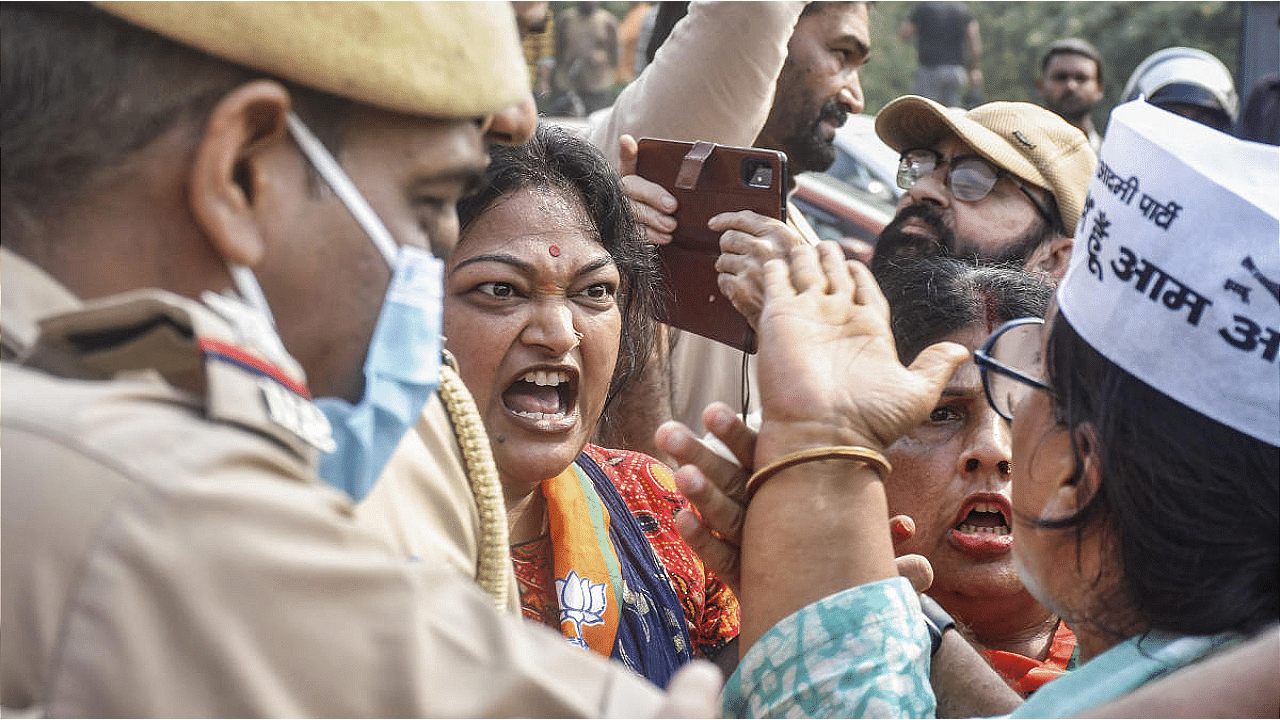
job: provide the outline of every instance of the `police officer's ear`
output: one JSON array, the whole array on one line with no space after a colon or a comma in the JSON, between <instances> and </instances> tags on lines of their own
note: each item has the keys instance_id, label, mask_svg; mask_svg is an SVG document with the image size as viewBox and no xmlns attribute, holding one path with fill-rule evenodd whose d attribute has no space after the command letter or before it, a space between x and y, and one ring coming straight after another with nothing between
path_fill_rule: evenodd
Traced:
<instances>
[{"instance_id":1,"label":"police officer's ear","mask_svg":"<svg viewBox=\"0 0 1280 720\"><path fill-rule=\"evenodd\" d=\"M230 263L253 267L265 253L264 236L255 207L270 184L266 169L270 152L289 140L284 121L290 108L290 95L281 84L267 80L259 80L242 85L223 97L214 108L196 148L190 179L190 203L193 214L217 253Z\"/></svg>"}]
</instances>

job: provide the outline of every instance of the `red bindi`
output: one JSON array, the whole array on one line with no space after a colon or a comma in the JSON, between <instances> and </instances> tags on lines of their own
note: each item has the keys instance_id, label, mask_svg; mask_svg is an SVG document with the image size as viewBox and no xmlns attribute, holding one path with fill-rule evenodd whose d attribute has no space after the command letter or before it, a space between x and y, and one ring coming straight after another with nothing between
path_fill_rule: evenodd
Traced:
<instances>
[{"instance_id":1,"label":"red bindi","mask_svg":"<svg viewBox=\"0 0 1280 720\"><path fill-rule=\"evenodd\" d=\"M549 254L554 257L560 257L560 248L556 245L550 245L549 248Z\"/></svg>"}]
</instances>

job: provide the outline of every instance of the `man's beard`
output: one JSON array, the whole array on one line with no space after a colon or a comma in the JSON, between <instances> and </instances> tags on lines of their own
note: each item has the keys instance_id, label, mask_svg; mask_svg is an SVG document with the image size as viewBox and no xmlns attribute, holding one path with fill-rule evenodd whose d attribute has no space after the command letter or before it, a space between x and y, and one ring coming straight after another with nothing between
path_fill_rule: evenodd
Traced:
<instances>
[{"instance_id":1,"label":"man's beard","mask_svg":"<svg viewBox=\"0 0 1280 720\"><path fill-rule=\"evenodd\" d=\"M826 120L835 127L843 126L849 112L844 104L833 98L822 105L818 110L816 117L809 124L797 123L797 129L787 138L785 151L788 157L790 173L813 172L824 171L834 163L835 155L832 139L824 138L821 123Z\"/></svg>"},{"instance_id":2,"label":"man's beard","mask_svg":"<svg viewBox=\"0 0 1280 720\"><path fill-rule=\"evenodd\" d=\"M1073 124L1077 123L1089 116L1098 103L1085 101L1078 96L1072 94L1060 98L1050 109L1064 119Z\"/></svg>"},{"instance_id":3,"label":"man's beard","mask_svg":"<svg viewBox=\"0 0 1280 720\"><path fill-rule=\"evenodd\" d=\"M887 265L903 258L940 256L980 262L984 265L998 265L1022 269L1036 248L1054 235L1052 226L1037 215L1036 224L1021 236L1008 242L995 253L982 251L978 244L966 238L959 238L951 227L945 222L942 209L931 204L914 203L903 208L884 229L878 238L870 266L873 274L877 274ZM903 227L913 219L927 226L928 235L922 235L917 232L904 232Z\"/></svg>"}]
</instances>

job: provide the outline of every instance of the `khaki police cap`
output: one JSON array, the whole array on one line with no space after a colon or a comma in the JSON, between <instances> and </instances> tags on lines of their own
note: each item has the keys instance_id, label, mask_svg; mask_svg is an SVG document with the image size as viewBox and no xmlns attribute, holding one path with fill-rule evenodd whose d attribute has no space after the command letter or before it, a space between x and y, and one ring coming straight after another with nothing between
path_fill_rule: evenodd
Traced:
<instances>
[{"instance_id":1,"label":"khaki police cap","mask_svg":"<svg viewBox=\"0 0 1280 720\"><path fill-rule=\"evenodd\" d=\"M958 108L949 108L925 97L905 96L891 102L876 116L876 132L884 142L899 152L933 145L951 134L956 135L983 157L1026 182L1048 191L1055 197L1066 233L1071 234L1078 222L1097 159L1084 134L1051 111L1033 104L1022 102L989 102L968 111Z\"/></svg>"},{"instance_id":2,"label":"khaki police cap","mask_svg":"<svg viewBox=\"0 0 1280 720\"><path fill-rule=\"evenodd\" d=\"M528 78L512 10L508 2L96 2L102 10L205 53L315 89L391 111L429 117L474 117L503 109L529 96Z\"/></svg>"}]
</instances>

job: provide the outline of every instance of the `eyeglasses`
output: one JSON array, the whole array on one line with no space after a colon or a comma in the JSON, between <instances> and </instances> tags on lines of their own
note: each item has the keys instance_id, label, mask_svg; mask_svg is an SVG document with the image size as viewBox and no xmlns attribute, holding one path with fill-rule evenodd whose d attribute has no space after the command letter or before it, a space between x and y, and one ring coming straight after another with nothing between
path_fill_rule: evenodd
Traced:
<instances>
[{"instance_id":1,"label":"eyeglasses","mask_svg":"<svg viewBox=\"0 0 1280 720\"><path fill-rule=\"evenodd\" d=\"M995 166L978 155L968 155L956 156L945 162L938 151L928 148L909 149L901 155L896 180L899 187L908 191L922 178L934 173L939 166L950 165L946 177L946 186L953 198L966 202L976 202L986 198L1000 178L1007 177L1024 193L1044 219L1056 228L1061 226L1054 213L1026 187L1022 181L1008 172Z\"/></svg>"},{"instance_id":2,"label":"eyeglasses","mask_svg":"<svg viewBox=\"0 0 1280 720\"><path fill-rule=\"evenodd\" d=\"M974 362L978 366L987 400L993 409L1007 421L1012 421L1014 410L1032 390L1040 390L1053 394L1052 389L1042 381L1041 336L1044 323L1042 318L1028 317L1009 321L996 330L980 349L974 351Z\"/></svg>"}]
</instances>

